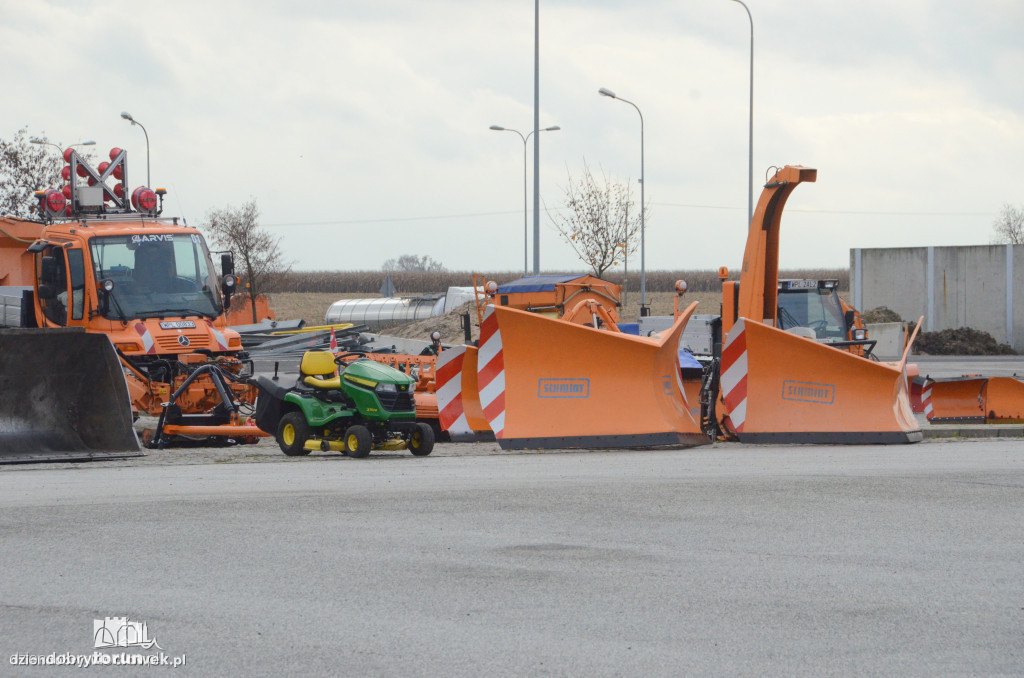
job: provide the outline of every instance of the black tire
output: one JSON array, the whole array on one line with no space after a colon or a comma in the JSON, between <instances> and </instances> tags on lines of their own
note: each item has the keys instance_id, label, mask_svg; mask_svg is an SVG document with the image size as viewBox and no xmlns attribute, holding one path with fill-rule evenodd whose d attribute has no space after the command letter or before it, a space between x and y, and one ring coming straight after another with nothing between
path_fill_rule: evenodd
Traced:
<instances>
[{"instance_id":1,"label":"black tire","mask_svg":"<svg viewBox=\"0 0 1024 678\"><path fill-rule=\"evenodd\" d=\"M298 411L291 411L281 417L275 437L283 453L288 456L300 456L307 455L312 451L304 448L304 444L311 436L311 430L307 423L303 414Z\"/></svg>"},{"instance_id":2,"label":"black tire","mask_svg":"<svg viewBox=\"0 0 1024 678\"><path fill-rule=\"evenodd\" d=\"M355 458L364 458L368 456L372 447L372 437L368 429L364 426L358 424L349 427L345 432L344 437L344 443L345 453L349 456Z\"/></svg>"},{"instance_id":3,"label":"black tire","mask_svg":"<svg viewBox=\"0 0 1024 678\"><path fill-rule=\"evenodd\" d=\"M414 456L428 456L432 451L435 440L433 429L426 423L418 422L408 441L408 448Z\"/></svg>"}]
</instances>

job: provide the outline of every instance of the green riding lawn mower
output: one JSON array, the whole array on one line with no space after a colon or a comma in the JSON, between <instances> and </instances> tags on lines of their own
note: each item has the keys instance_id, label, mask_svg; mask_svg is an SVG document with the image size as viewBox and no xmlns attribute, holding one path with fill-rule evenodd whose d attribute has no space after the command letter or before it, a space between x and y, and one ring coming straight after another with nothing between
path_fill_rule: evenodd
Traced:
<instances>
[{"instance_id":1,"label":"green riding lawn mower","mask_svg":"<svg viewBox=\"0 0 1024 678\"><path fill-rule=\"evenodd\" d=\"M365 457L373 450L408 450L415 456L429 455L434 445L434 432L428 424L417 422L414 401L415 380L395 368L366 359L358 351L337 356L328 351L307 351L300 362L300 375L295 385L288 388L263 375L251 381L259 388L255 416L256 426L275 437L284 454L291 456L305 455L314 450L342 452L351 457Z\"/></svg>"}]
</instances>

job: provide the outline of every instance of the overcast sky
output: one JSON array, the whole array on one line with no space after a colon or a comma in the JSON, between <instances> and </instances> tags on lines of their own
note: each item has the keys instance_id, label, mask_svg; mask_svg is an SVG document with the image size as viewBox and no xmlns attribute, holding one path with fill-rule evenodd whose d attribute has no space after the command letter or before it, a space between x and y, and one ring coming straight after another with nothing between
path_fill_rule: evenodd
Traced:
<instances>
[{"instance_id":1,"label":"overcast sky","mask_svg":"<svg viewBox=\"0 0 1024 678\"><path fill-rule=\"evenodd\" d=\"M119 117L128 110L149 132L152 184L169 189L165 212L200 226L209 211L256 199L265 226L281 236L286 255L299 270L371 269L407 252L430 255L454 270L518 270L523 264L523 143L515 134L488 130L494 124L529 132L533 125L534 13L532 0L358 0L291 2L59 2L0 0L0 58L5 82L0 135L8 139L22 126L64 144L94 138L101 156L114 145L128 150L132 187L146 181L146 147L143 132ZM795 190L783 218L781 260L784 267L847 266L850 248L986 244L1003 203L1024 204L1024 4L1018 0L862 0L856 3L813 0L748 0L754 23L754 201L770 165L797 164L818 168L818 181ZM640 119L633 107L597 94L602 86L637 104L644 115L648 270L738 266L746 236L750 25L742 5L728 0L540 0L540 127L560 125L561 131L541 133L541 270L583 270L543 210L558 210L569 175L577 176L585 163L615 180L631 181L639 198ZM529 179L532 269L532 140Z\"/></svg>"}]
</instances>

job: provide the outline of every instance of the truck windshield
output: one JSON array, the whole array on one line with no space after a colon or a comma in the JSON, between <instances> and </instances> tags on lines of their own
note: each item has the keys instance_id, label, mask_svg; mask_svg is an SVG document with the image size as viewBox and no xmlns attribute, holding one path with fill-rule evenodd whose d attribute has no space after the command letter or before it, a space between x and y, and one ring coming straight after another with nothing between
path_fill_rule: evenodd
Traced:
<instances>
[{"instance_id":1,"label":"truck windshield","mask_svg":"<svg viewBox=\"0 0 1024 678\"><path fill-rule=\"evenodd\" d=\"M213 318L221 314L223 307L206 244L201 235L185 233L148 233L128 235L95 237L90 244L96 281L110 280L114 283L109 302L105 306L107 318L124 320L151 317L174 316L204 316Z\"/></svg>"},{"instance_id":2,"label":"truck windshield","mask_svg":"<svg viewBox=\"0 0 1024 678\"><path fill-rule=\"evenodd\" d=\"M814 330L818 339L846 340L846 333L843 312L838 296L832 289L808 289L778 290L779 328L785 330L795 327L807 327Z\"/></svg>"}]
</instances>

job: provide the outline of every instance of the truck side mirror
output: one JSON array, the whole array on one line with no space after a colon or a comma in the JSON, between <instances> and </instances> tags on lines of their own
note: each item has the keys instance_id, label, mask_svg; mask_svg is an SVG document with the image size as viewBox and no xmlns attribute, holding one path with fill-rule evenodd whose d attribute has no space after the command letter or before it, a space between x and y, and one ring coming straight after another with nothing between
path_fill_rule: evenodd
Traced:
<instances>
[{"instance_id":1,"label":"truck side mirror","mask_svg":"<svg viewBox=\"0 0 1024 678\"><path fill-rule=\"evenodd\" d=\"M852 309L850 309L845 312L844 317L845 325L848 332L853 329L854 322L855 318L855 311Z\"/></svg>"},{"instance_id":2,"label":"truck side mirror","mask_svg":"<svg viewBox=\"0 0 1024 678\"><path fill-rule=\"evenodd\" d=\"M57 294L56 288L53 284L43 283L38 285L38 295L40 300L51 300L56 298Z\"/></svg>"},{"instance_id":3,"label":"truck side mirror","mask_svg":"<svg viewBox=\"0 0 1024 678\"><path fill-rule=\"evenodd\" d=\"M226 309L230 308L230 300L237 287L238 281L237 275L229 274L222 275L222 292L224 296L224 305Z\"/></svg>"},{"instance_id":4,"label":"truck side mirror","mask_svg":"<svg viewBox=\"0 0 1024 678\"><path fill-rule=\"evenodd\" d=\"M231 253L225 253L221 255L221 272L223 276L226 276L234 273L234 268L233 257Z\"/></svg>"}]
</instances>

